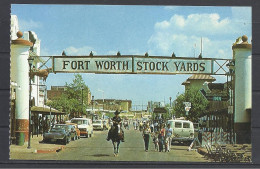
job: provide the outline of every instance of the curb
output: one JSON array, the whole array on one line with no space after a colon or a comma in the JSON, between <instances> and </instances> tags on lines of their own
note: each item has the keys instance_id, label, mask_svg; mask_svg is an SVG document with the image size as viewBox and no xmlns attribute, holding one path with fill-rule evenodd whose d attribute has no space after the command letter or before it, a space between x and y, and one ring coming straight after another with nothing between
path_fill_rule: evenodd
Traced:
<instances>
[{"instance_id":1,"label":"curb","mask_svg":"<svg viewBox=\"0 0 260 169\"><path fill-rule=\"evenodd\" d=\"M64 149L66 148L64 146L60 146L62 147L59 147L51 149L45 149L37 150L36 148L35 153L54 153L59 152Z\"/></svg>"}]
</instances>

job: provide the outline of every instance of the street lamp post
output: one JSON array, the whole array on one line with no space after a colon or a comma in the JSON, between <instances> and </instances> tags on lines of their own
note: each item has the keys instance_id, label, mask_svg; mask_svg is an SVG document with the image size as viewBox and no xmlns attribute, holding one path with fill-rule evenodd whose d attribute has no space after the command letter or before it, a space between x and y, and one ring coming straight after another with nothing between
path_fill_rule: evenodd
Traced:
<instances>
[{"instance_id":1,"label":"street lamp post","mask_svg":"<svg viewBox=\"0 0 260 169\"><path fill-rule=\"evenodd\" d=\"M30 77L31 73L31 68L34 60L33 57L30 56L27 60L28 60L30 70L29 68L29 131L28 135L29 133L28 138L29 136L28 141L28 147L26 148L30 149L31 148L30 144L31 140L31 75Z\"/></svg>"},{"instance_id":2,"label":"street lamp post","mask_svg":"<svg viewBox=\"0 0 260 169\"><path fill-rule=\"evenodd\" d=\"M84 88L82 88L82 115L83 113L83 94Z\"/></svg>"},{"instance_id":3,"label":"street lamp post","mask_svg":"<svg viewBox=\"0 0 260 169\"><path fill-rule=\"evenodd\" d=\"M92 102L91 100L92 106L92 114L93 112L93 108L94 100L94 96L92 96Z\"/></svg>"}]
</instances>

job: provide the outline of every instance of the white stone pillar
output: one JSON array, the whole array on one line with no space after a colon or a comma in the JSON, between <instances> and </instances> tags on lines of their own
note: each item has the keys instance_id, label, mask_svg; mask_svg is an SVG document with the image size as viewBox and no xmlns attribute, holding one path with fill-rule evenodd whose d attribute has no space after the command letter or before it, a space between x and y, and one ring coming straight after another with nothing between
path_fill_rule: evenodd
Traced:
<instances>
[{"instance_id":1,"label":"white stone pillar","mask_svg":"<svg viewBox=\"0 0 260 169\"><path fill-rule=\"evenodd\" d=\"M238 142L242 142L241 141L246 139L246 133L250 133L251 121L251 111L250 111L252 107L252 57L252 45L247 42L248 39L246 35L242 36L242 40L243 42L239 44L234 44L232 47L234 54L233 58L235 61L235 103L234 124L235 132L237 133L238 139L237 137Z\"/></svg>"},{"instance_id":2,"label":"white stone pillar","mask_svg":"<svg viewBox=\"0 0 260 169\"><path fill-rule=\"evenodd\" d=\"M15 109L16 127L16 134L17 144L22 145L26 142L28 141L29 127L29 69L28 60L27 60L29 56L29 49L32 44L31 42L22 39L23 34L19 31L17 34L18 39L14 40L12 40L11 47L11 80L16 82L19 89L17 90L16 91Z\"/></svg>"}]
</instances>

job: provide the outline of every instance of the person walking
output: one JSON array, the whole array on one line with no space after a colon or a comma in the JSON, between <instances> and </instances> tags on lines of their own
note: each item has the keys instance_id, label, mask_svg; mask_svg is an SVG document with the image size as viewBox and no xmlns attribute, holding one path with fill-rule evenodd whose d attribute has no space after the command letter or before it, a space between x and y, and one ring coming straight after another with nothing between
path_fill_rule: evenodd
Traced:
<instances>
[{"instance_id":1,"label":"person walking","mask_svg":"<svg viewBox=\"0 0 260 169\"><path fill-rule=\"evenodd\" d=\"M161 128L160 132L158 136L159 144L159 152L162 152L163 150L163 146L165 134L165 128L164 124L161 124L161 125L160 129Z\"/></svg>"},{"instance_id":2,"label":"person walking","mask_svg":"<svg viewBox=\"0 0 260 169\"><path fill-rule=\"evenodd\" d=\"M143 121L140 121L139 126L139 131L142 131L143 129L143 124L144 126Z\"/></svg>"},{"instance_id":3,"label":"person walking","mask_svg":"<svg viewBox=\"0 0 260 169\"><path fill-rule=\"evenodd\" d=\"M173 128L172 130L170 123L168 123L166 128L165 129L165 152L170 152L171 145L171 141L173 132Z\"/></svg>"},{"instance_id":4,"label":"person walking","mask_svg":"<svg viewBox=\"0 0 260 169\"><path fill-rule=\"evenodd\" d=\"M137 121L135 119L133 122L134 130L137 130Z\"/></svg>"},{"instance_id":5,"label":"person walking","mask_svg":"<svg viewBox=\"0 0 260 169\"><path fill-rule=\"evenodd\" d=\"M145 144L145 150L147 153L149 145L149 140L151 131L148 122L144 127L143 132L143 136Z\"/></svg>"},{"instance_id":6,"label":"person walking","mask_svg":"<svg viewBox=\"0 0 260 169\"><path fill-rule=\"evenodd\" d=\"M159 151L159 139L158 138L159 132L153 132L152 134L154 146L155 146L155 151Z\"/></svg>"},{"instance_id":7,"label":"person walking","mask_svg":"<svg viewBox=\"0 0 260 169\"><path fill-rule=\"evenodd\" d=\"M157 131L159 132L158 126L159 128L158 124L159 125L157 121L155 121L154 124L154 132L158 132Z\"/></svg>"},{"instance_id":8,"label":"person walking","mask_svg":"<svg viewBox=\"0 0 260 169\"><path fill-rule=\"evenodd\" d=\"M151 123L150 127L151 129L152 134L154 131L154 125L155 124Z\"/></svg>"}]
</instances>

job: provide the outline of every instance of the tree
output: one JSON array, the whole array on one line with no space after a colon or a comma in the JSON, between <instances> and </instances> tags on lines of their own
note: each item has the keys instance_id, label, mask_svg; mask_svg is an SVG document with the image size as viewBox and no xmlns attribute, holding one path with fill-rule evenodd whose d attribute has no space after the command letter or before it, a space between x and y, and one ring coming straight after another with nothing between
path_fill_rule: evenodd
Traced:
<instances>
[{"instance_id":1,"label":"tree","mask_svg":"<svg viewBox=\"0 0 260 169\"><path fill-rule=\"evenodd\" d=\"M66 89L64 93L60 96L55 98L46 104L60 111L70 113L73 118L74 114L80 115L81 113L86 114L86 110L88 102L88 97L89 89L87 85L85 83L81 75L79 74L75 74L74 77L73 82L69 84L66 81Z\"/></svg>"},{"instance_id":2,"label":"tree","mask_svg":"<svg viewBox=\"0 0 260 169\"><path fill-rule=\"evenodd\" d=\"M206 112L209 102L207 101L201 93L198 88L189 88L189 89L185 91L186 92L178 96L174 102L175 102L174 111L176 115L176 117L188 117L186 118L194 122L198 121L199 116ZM188 116L186 115L184 102L191 102L191 108L189 111Z\"/></svg>"}]
</instances>

